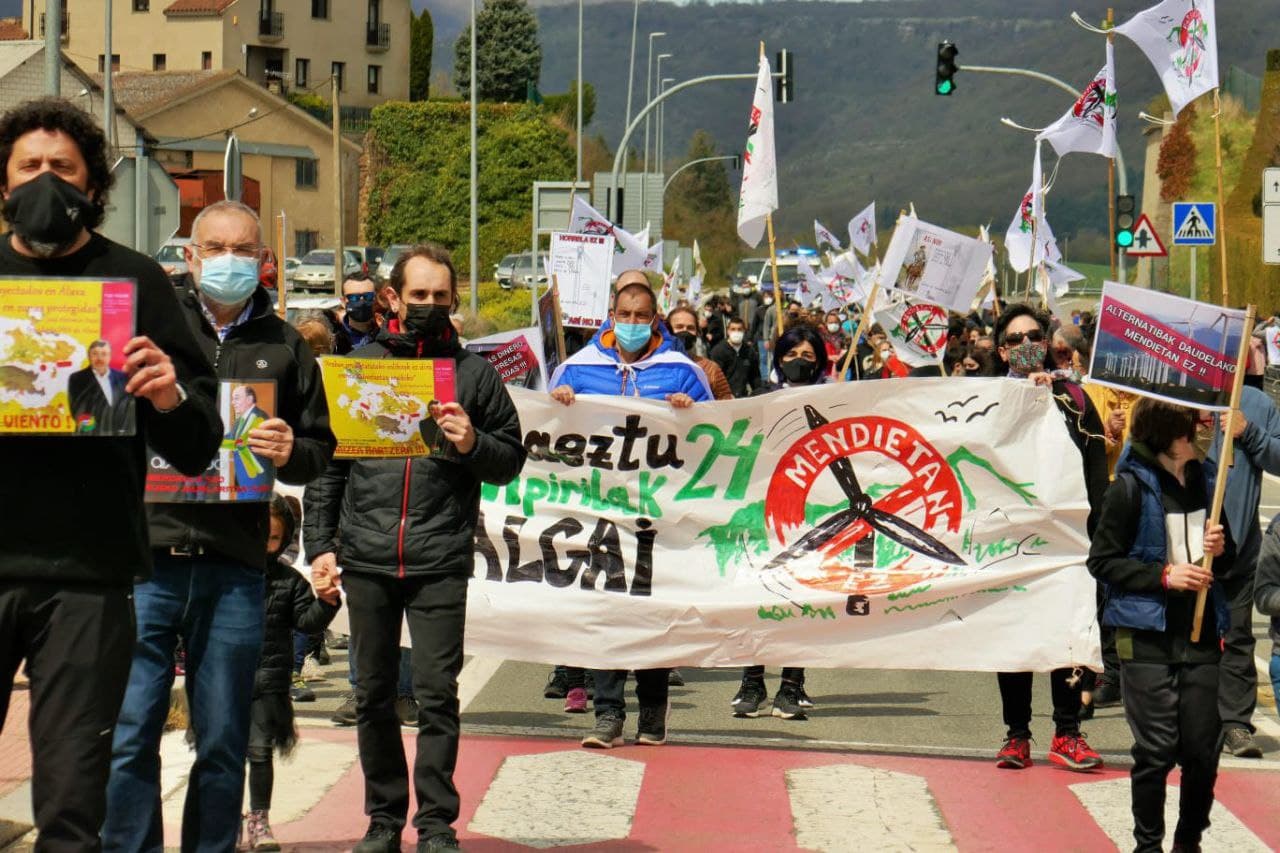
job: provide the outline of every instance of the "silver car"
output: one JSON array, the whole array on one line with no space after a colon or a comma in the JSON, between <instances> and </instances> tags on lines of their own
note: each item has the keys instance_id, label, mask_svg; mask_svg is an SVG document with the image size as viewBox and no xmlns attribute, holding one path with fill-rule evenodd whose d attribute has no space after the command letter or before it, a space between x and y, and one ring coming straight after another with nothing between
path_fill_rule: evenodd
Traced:
<instances>
[{"instance_id":1,"label":"silver car","mask_svg":"<svg viewBox=\"0 0 1280 853\"><path fill-rule=\"evenodd\" d=\"M299 290L334 290L334 257L333 250L313 250L303 257L292 275L293 288ZM343 251L343 274L344 278L362 271L362 262L353 252Z\"/></svg>"},{"instance_id":2,"label":"silver car","mask_svg":"<svg viewBox=\"0 0 1280 853\"><path fill-rule=\"evenodd\" d=\"M183 249L191 242L189 238L173 238L164 244L155 255L155 259L162 267L171 280L175 280L187 274L189 270Z\"/></svg>"},{"instance_id":3,"label":"silver car","mask_svg":"<svg viewBox=\"0 0 1280 853\"><path fill-rule=\"evenodd\" d=\"M384 284L388 281L392 270L399 256L405 251L413 247L409 244L393 244L386 249L376 267L372 272L372 276L377 283Z\"/></svg>"}]
</instances>

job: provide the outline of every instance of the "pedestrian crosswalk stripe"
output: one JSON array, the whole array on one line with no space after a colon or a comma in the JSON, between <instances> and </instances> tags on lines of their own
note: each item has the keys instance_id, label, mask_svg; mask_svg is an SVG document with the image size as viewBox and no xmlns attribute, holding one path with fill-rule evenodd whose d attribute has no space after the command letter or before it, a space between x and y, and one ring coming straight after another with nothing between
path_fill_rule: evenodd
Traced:
<instances>
[{"instance_id":1,"label":"pedestrian crosswalk stripe","mask_svg":"<svg viewBox=\"0 0 1280 853\"><path fill-rule=\"evenodd\" d=\"M1107 781L1079 783L1069 787L1094 820L1120 850L1132 849L1134 841L1129 778L1121 778ZM1231 812L1220 803L1215 802L1210 815L1211 825L1202 838L1201 847L1206 850L1230 851L1234 853L1265 853L1270 849ZM1180 788L1169 785L1166 790L1165 816L1166 830L1165 846L1170 843L1177 823Z\"/></svg>"},{"instance_id":2,"label":"pedestrian crosswalk stripe","mask_svg":"<svg viewBox=\"0 0 1280 853\"><path fill-rule=\"evenodd\" d=\"M802 848L824 851L868 850L883 851L953 851L956 847L925 779L916 775L850 764L794 770L786 772L797 845Z\"/></svg>"},{"instance_id":3,"label":"pedestrian crosswalk stripe","mask_svg":"<svg viewBox=\"0 0 1280 853\"><path fill-rule=\"evenodd\" d=\"M645 770L643 762L578 751L508 756L495 776L468 827L469 831L536 848L570 846L626 839L630 834Z\"/></svg>"}]
</instances>

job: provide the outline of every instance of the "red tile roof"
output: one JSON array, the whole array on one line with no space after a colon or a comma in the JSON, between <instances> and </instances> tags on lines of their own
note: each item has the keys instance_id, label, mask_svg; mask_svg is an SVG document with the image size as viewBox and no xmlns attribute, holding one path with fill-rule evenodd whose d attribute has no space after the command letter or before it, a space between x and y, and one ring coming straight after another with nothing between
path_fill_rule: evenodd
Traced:
<instances>
[{"instance_id":1,"label":"red tile roof","mask_svg":"<svg viewBox=\"0 0 1280 853\"><path fill-rule=\"evenodd\" d=\"M0 19L0 40L6 41L15 40L29 40L29 35L22 26L20 19L12 18L7 19Z\"/></svg>"},{"instance_id":2,"label":"red tile roof","mask_svg":"<svg viewBox=\"0 0 1280 853\"><path fill-rule=\"evenodd\" d=\"M229 7L236 0L176 0L164 9L164 15L219 15Z\"/></svg>"}]
</instances>

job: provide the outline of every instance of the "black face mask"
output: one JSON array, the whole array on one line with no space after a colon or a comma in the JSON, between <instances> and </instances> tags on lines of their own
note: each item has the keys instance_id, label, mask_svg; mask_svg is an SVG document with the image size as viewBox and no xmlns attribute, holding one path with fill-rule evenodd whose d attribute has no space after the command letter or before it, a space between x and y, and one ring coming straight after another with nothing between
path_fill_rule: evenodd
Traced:
<instances>
[{"instance_id":1,"label":"black face mask","mask_svg":"<svg viewBox=\"0 0 1280 853\"><path fill-rule=\"evenodd\" d=\"M406 332L428 341L436 341L452 337L453 329L450 319L450 312L448 306L418 304L409 304L403 324Z\"/></svg>"},{"instance_id":2,"label":"black face mask","mask_svg":"<svg viewBox=\"0 0 1280 853\"><path fill-rule=\"evenodd\" d=\"M788 382L793 385L811 384L816 375L817 364L802 358L797 358L790 361L784 361L781 365L781 372Z\"/></svg>"},{"instance_id":3,"label":"black face mask","mask_svg":"<svg viewBox=\"0 0 1280 853\"><path fill-rule=\"evenodd\" d=\"M346 311L347 317L352 321L362 323L368 322L373 319L374 311L373 303L362 302L357 304L348 303Z\"/></svg>"},{"instance_id":4,"label":"black face mask","mask_svg":"<svg viewBox=\"0 0 1280 853\"><path fill-rule=\"evenodd\" d=\"M93 209L93 202L77 188L49 171L35 179L13 189L4 203L4 217L18 237L40 256L53 256L73 245L90 219Z\"/></svg>"},{"instance_id":5,"label":"black face mask","mask_svg":"<svg viewBox=\"0 0 1280 853\"><path fill-rule=\"evenodd\" d=\"M697 336L694 332L686 331L674 335L681 343L687 353L692 354L695 349Z\"/></svg>"}]
</instances>

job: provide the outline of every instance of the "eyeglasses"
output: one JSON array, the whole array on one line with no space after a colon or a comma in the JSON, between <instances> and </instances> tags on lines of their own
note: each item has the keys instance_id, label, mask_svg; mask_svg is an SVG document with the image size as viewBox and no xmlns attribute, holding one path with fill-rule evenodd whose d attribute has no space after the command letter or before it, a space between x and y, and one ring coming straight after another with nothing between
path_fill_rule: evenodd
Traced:
<instances>
[{"instance_id":1,"label":"eyeglasses","mask_svg":"<svg viewBox=\"0 0 1280 853\"><path fill-rule=\"evenodd\" d=\"M375 292L366 292L364 293L350 294L345 297L346 302L350 305L371 304L375 302Z\"/></svg>"},{"instance_id":2,"label":"eyeglasses","mask_svg":"<svg viewBox=\"0 0 1280 853\"><path fill-rule=\"evenodd\" d=\"M246 258L258 258L261 252L261 244L235 244L229 245L216 242L211 242L200 244L192 243L201 259L209 258L229 252L239 257Z\"/></svg>"},{"instance_id":3,"label":"eyeglasses","mask_svg":"<svg viewBox=\"0 0 1280 853\"><path fill-rule=\"evenodd\" d=\"M1024 333L1020 332L1006 332L1004 338L1005 345L1010 346L1016 346L1020 344L1025 340L1036 343L1045 341L1045 334L1041 329L1037 328Z\"/></svg>"}]
</instances>

